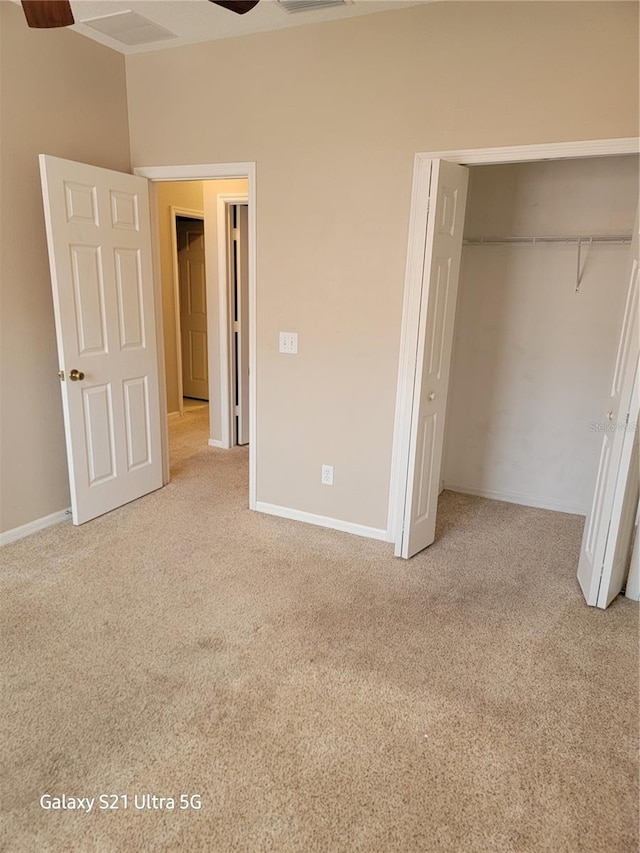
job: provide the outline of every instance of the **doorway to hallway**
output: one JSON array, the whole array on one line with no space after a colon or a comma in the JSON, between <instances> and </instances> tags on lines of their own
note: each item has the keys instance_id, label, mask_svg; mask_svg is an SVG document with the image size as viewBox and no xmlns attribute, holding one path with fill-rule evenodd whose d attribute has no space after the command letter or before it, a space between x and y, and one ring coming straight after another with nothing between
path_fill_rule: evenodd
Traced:
<instances>
[{"instance_id":1,"label":"doorway to hallway","mask_svg":"<svg viewBox=\"0 0 640 853\"><path fill-rule=\"evenodd\" d=\"M249 213L248 179L183 180L158 182L155 189L162 295L167 412L170 422L199 406L208 404L209 430L203 441L213 447L228 448L250 442L250 404Z\"/></svg>"}]
</instances>

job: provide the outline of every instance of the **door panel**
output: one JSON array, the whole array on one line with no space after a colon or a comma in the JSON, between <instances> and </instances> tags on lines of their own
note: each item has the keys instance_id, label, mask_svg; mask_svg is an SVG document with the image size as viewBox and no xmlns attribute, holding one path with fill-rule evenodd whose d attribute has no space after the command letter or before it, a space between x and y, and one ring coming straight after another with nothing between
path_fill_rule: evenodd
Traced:
<instances>
[{"instance_id":1,"label":"door panel","mask_svg":"<svg viewBox=\"0 0 640 853\"><path fill-rule=\"evenodd\" d=\"M116 249L114 253L115 262L120 344L122 350L144 348L145 343L144 336L143 308L144 302L140 250L136 249Z\"/></svg>"},{"instance_id":2,"label":"door panel","mask_svg":"<svg viewBox=\"0 0 640 853\"><path fill-rule=\"evenodd\" d=\"M102 257L100 247L70 244L73 283L75 300L75 323L77 334L79 354L84 355L93 353L106 354L107 330L106 332L105 300Z\"/></svg>"},{"instance_id":3,"label":"door panel","mask_svg":"<svg viewBox=\"0 0 640 853\"><path fill-rule=\"evenodd\" d=\"M111 389L110 385L99 385L82 389L82 403L84 412L86 436L88 448L89 476L89 484L92 486L116 477L116 467L115 462L116 456Z\"/></svg>"},{"instance_id":4,"label":"door panel","mask_svg":"<svg viewBox=\"0 0 640 853\"><path fill-rule=\"evenodd\" d=\"M468 180L468 169L446 161L434 160L432 166L430 198L423 277L410 444L408 474L404 512L404 528L400 553L403 558L411 557L434 541L449 375Z\"/></svg>"},{"instance_id":5,"label":"door panel","mask_svg":"<svg viewBox=\"0 0 640 853\"><path fill-rule=\"evenodd\" d=\"M634 430L638 420L638 360L640 353L639 288L638 279L639 219L637 214L633 238L630 251L627 296L612 378L610 396L603 410L603 435L591 509L586 518L578 570L578 580L588 605L606 607L620 591L624 580L623 560L620 555L624 549L622 539L631 534L628 518L628 496L634 489L633 478L637 478L637 472L632 470Z\"/></svg>"},{"instance_id":6,"label":"door panel","mask_svg":"<svg viewBox=\"0 0 640 853\"><path fill-rule=\"evenodd\" d=\"M149 423L148 386L147 376L125 381L124 386L126 419L125 417L127 445L127 470L131 471L150 463Z\"/></svg>"},{"instance_id":7,"label":"door panel","mask_svg":"<svg viewBox=\"0 0 640 853\"><path fill-rule=\"evenodd\" d=\"M178 263L180 298L180 320L182 347L182 365L183 395L192 398L209 400L206 281L204 231L204 221L195 219L177 221Z\"/></svg>"},{"instance_id":8,"label":"door panel","mask_svg":"<svg viewBox=\"0 0 640 853\"><path fill-rule=\"evenodd\" d=\"M74 524L80 524L162 486L160 423L154 303L147 183L145 179L43 155L40 160L58 346L72 506ZM72 370L79 372L74 382Z\"/></svg>"},{"instance_id":9,"label":"door panel","mask_svg":"<svg viewBox=\"0 0 640 853\"><path fill-rule=\"evenodd\" d=\"M416 461L417 470L425 473L419 479L418 495L415 518L418 523L428 519L432 506L431 502L432 496L429 486L433 472L432 468L434 460L437 419L437 413L433 412L424 416L421 420L419 429L418 450Z\"/></svg>"}]
</instances>

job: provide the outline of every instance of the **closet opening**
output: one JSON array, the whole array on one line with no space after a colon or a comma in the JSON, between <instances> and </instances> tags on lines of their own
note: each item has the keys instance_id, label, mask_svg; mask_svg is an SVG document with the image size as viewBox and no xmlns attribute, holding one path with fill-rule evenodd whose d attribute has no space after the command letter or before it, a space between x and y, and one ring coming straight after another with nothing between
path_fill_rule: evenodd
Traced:
<instances>
[{"instance_id":1,"label":"closet opening","mask_svg":"<svg viewBox=\"0 0 640 853\"><path fill-rule=\"evenodd\" d=\"M585 516L591 507L603 432L613 428L602 408L608 397L628 289L627 267L637 205L638 159L634 155L477 166L471 166L460 271L440 483L442 489ZM635 516L637 489L628 496Z\"/></svg>"}]
</instances>

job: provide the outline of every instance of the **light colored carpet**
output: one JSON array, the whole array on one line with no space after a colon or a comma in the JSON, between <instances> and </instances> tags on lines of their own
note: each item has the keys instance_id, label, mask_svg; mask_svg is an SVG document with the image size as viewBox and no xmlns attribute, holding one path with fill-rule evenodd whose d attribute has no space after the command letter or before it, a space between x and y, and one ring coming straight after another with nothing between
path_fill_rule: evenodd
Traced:
<instances>
[{"instance_id":1,"label":"light colored carpet","mask_svg":"<svg viewBox=\"0 0 640 853\"><path fill-rule=\"evenodd\" d=\"M168 487L78 529L67 522L2 549L4 704L2 723L3 851L177 851L221 853L228 851L398 851L515 851L636 851L637 844L638 607L622 598L604 613L584 606L574 576L583 520L577 517L447 493L442 496L438 542L409 563L393 559L389 545L247 511L247 450L220 451L206 447L205 408L173 423L173 481ZM201 794L201 811L141 811L46 812L39 807L40 795Z\"/></svg>"}]
</instances>

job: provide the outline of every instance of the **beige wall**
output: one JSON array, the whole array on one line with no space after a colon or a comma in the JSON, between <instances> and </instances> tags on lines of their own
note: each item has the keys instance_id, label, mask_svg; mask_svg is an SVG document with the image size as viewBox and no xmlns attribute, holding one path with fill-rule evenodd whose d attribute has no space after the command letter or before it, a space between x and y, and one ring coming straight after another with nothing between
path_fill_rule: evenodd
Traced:
<instances>
[{"instance_id":1,"label":"beige wall","mask_svg":"<svg viewBox=\"0 0 640 853\"><path fill-rule=\"evenodd\" d=\"M182 182L157 182L156 187L156 199L158 219L158 233L160 249L163 324L167 404L167 411L171 413L179 411L176 326L175 295L172 242L172 232L173 222L171 207L189 210L203 214L203 185L201 181L184 181Z\"/></svg>"},{"instance_id":2,"label":"beige wall","mask_svg":"<svg viewBox=\"0 0 640 853\"><path fill-rule=\"evenodd\" d=\"M135 165L257 161L258 289L258 500L380 528L386 527L393 425L413 155L417 151L632 136L638 133L638 94L637 5L633 3L451 2L129 57L127 63L132 155ZM299 332L299 356L278 355L279 330ZM320 485L321 463L335 465L335 487ZM233 87L218 86L233 66Z\"/></svg>"},{"instance_id":3,"label":"beige wall","mask_svg":"<svg viewBox=\"0 0 640 853\"><path fill-rule=\"evenodd\" d=\"M255 160L258 164L258 499L377 527L385 527L412 162L414 151L637 135L637 7L635 3L439 3L378 15L130 57L127 61L132 152L135 165ZM7 530L65 508L69 502L52 310L37 161L39 151L127 171L129 167L124 61L121 56L70 31L28 31L19 6L0 1L2 61L2 267L2 360L1 527ZM295 359L277 354L278 330L298 330L301 352ZM320 464L336 466L336 486L320 486ZM211 82L225 78L232 64L236 83L229 92Z\"/></svg>"},{"instance_id":4,"label":"beige wall","mask_svg":"<svg viewBox=\"0 0 640 853\"><path fill-rule=\"evenodd\" d=\"M69 31L29 31L20 6L0 1L2 147L1 156L1 358L2 394L0 462L1 482L1 530L11 529L70 506L51 292L37 154L45 153L126 171L130 167L124 62L122 56Z\"/></svg>"}]
</instances>

